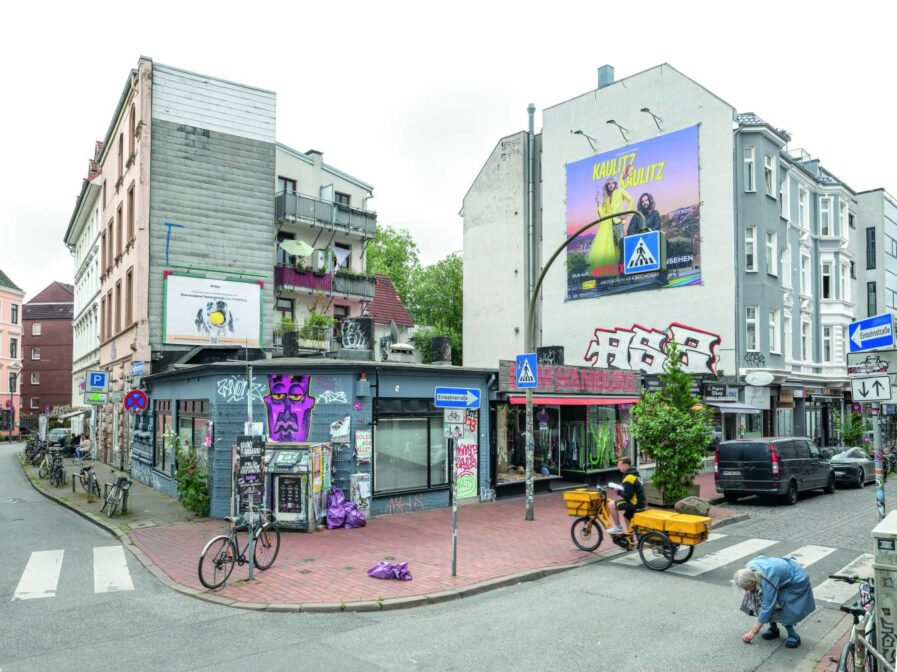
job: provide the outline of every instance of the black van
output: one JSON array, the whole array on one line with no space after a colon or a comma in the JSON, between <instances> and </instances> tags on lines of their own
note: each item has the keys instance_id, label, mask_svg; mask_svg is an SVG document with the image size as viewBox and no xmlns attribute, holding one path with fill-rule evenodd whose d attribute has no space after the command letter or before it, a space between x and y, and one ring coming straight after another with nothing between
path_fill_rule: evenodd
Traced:
<instances>
[{"instance_id":1,"label":"black van","mask_svg":"<svg viewBox=\"0 0 897 672\"><path fill-rule=\"evenodd\" d=\"M755 495L783 495L789 505L797 502L799 492L820 488L827 493L835 493L835 473L829 462L814 442L808 438L796 437L765 437L757 439L744 439L721 442L716 451L714 472L717 491L723 494L727 502L735 502L740 496Z\"/></svg>"}]
</instances>

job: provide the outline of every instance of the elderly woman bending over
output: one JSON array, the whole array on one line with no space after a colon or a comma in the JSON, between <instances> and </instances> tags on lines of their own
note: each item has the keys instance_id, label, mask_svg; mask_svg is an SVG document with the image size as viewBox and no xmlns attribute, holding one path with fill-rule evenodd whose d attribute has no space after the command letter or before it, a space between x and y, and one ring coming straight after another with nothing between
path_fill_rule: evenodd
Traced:
<instances>
[{"instance_id":1,"label":"elderly woman bending over","mask_svg":"<svg viewBox=\"0 0 897 672\"><path fill-rule=\"evenodd\" d=\"M816 609L809 578L803 568L793 558L779 558L759 556L749 562L746 568L736 571L733 579L736 586L747 592L754 592L758 598L759 609L757 615L757 622L741 639L749 644L766 623L769 629L761 635L763 639L771 640L779 637L778 621L784 626L788 634L785 644L787 648L796 648L802 642L793 627Z\"/></svg>"}]
</instances>

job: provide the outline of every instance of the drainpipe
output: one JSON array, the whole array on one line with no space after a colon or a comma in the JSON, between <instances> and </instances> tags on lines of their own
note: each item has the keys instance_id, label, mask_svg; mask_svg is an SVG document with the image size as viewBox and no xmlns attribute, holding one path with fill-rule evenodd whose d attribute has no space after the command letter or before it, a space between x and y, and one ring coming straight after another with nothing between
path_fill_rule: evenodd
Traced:
<instances>
[{"instance_id":1,"label":"drainpipe","mask_svg":"<svg viewBox=\"0 0 897 672\"><path fill-rule=\"evenodd\" d=\"M537 274L536 257L534 184L535 174L534 125L535 105L531 103L527 107L528 117L528 147L527 170L527 243L526 247L527 261L526 275L527 303L532 295L534 280ZM531 337L530 345L534 346L537 341L535 332Z\"/></svg>"}]
</instances>

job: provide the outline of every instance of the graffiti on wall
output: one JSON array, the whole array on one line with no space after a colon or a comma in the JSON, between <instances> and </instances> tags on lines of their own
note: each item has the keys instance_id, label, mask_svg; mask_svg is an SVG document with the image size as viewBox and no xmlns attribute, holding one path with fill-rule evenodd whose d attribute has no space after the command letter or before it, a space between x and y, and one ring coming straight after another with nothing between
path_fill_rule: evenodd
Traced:
<instances>
[{"instance_id":1,"label":"graffiti on wall","mask_svg":"<svg viewBox=\"0 0 897 672\"><path fill-rule=\"evenodd\" d=\"M690 373L715 373L719 358L715 351L721 343L721 337L717 334L679 323L671 323L666 331L645 327L635 324L630 328L595 329L593 339L589 343L584 359L594 367L638 370L648 374L661 374L667 357L666 350L668 341L673 340L680 346L683 371Z\"/></svg>"},{"instance_id":2,"label":"graffiti on wall","mask_svg":"<svg viewBox=\"0 0 897 672\"><path fill-rule=\"evenodd\" d=\"M267 409L269 435L271 440L277 442L294 442L307 441L311 424L312 411L317 400L309 394L311 379L310 375L273 374L268 376L269 392L263 399Z\"/></svg>"},{"instance_id":3,"label":"graffiti on wall","mask_svg":"<svg viewBox=\"0 0 897 672\"><path fill-rule=\"evenodd\" d=\"M756 352L749 352L744 355L744 361L746 365L753 367L765 367L765 357L762 353Z\"/></svg>"},{"instance_id":4,"label":"graffiti on wall","mask_svg":"<svg viewBox=\"0 0 897 672\"><path fill-rule=\"evenodd\" d=\"M383 512L387 515L398 514L416 511L420 511L425 508L422 494L415 495L395 496L390 498Z\"/></svg>"},{"instance_id":5,"label":"graffiti on wall","mask_svg":"<svg viewBox=\"0 0 897 672\"><path fill-rule=\"evenodd\" d=\"M233 374L217 381L217 394L226 403L232 403L243 402L246 400L249 384L246 376L241 376ZM252 378L252 398L259 401L263 401L263 388L261 383L257 382L254 375Z\"/></svg>"},{"instance_id":6,"label":"graffiti on wall","mask_svg":"<svg viewBox=\"0 0 897 672\"><path fill-rule=\"evenodd\" d=\"M343 349L358 350L370 350L373 338L373 322L371 318L364 317L362 318L347 318L342 321L341 328L341 344Z\"/></svg>"},{"instance_id":7,"label":"graffiti on wall","mask_svg":"<svg viewBox=\"0 0 897 672\"><path fill-rule=\"evenodd\" d=\"M457 498L460 499L477 496L478 448L476 441L456 441L455 446L456 478L456 490Z\"/></svg>"},{"instance_id":8,"label":"graffiti on wall","mask_svg":"<svg viewBox=\"0 0 897 672\"><path fill-rule=\"evenodd\" d=\"M341 390L336 391L332 390L325 390L317 395L317 403L326 404L333 404L337 403L344 404L348 404L348 399L345 392Z\"/></svg>"}]
</instances>

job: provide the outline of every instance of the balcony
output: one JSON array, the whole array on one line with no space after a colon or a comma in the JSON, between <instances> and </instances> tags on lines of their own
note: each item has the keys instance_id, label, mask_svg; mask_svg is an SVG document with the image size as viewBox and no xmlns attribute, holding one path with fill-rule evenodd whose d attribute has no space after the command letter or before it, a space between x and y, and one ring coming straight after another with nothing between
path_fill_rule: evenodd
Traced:
<instances>
[{"instance_id":1,"label":"balcony","mask_svg":"<svg viewBox=\"0 0 897 672\"><path fill-rule=\"evenodd\" d=\"M338 274L318 273L308 270L303 270L281 265L275 267L275 290L291 293L304 294L320 294L328 296L341 296L362 301L371 301L374 297L375 279L361 276L351 277Z\"/></svg>"},{"instance_id":2,"label":"balcony","mask_svg":"<svg viewBox=\"0 0 897 672\"><path fill-rule=\"evenodd\" d=\"M318 227L367 240L374 237L376 230L376 213L336 203L324 201L292 192L279 192L275 198L275 218L278 223L301 223L314 227Z\"/></svg>"}]
</instances>

